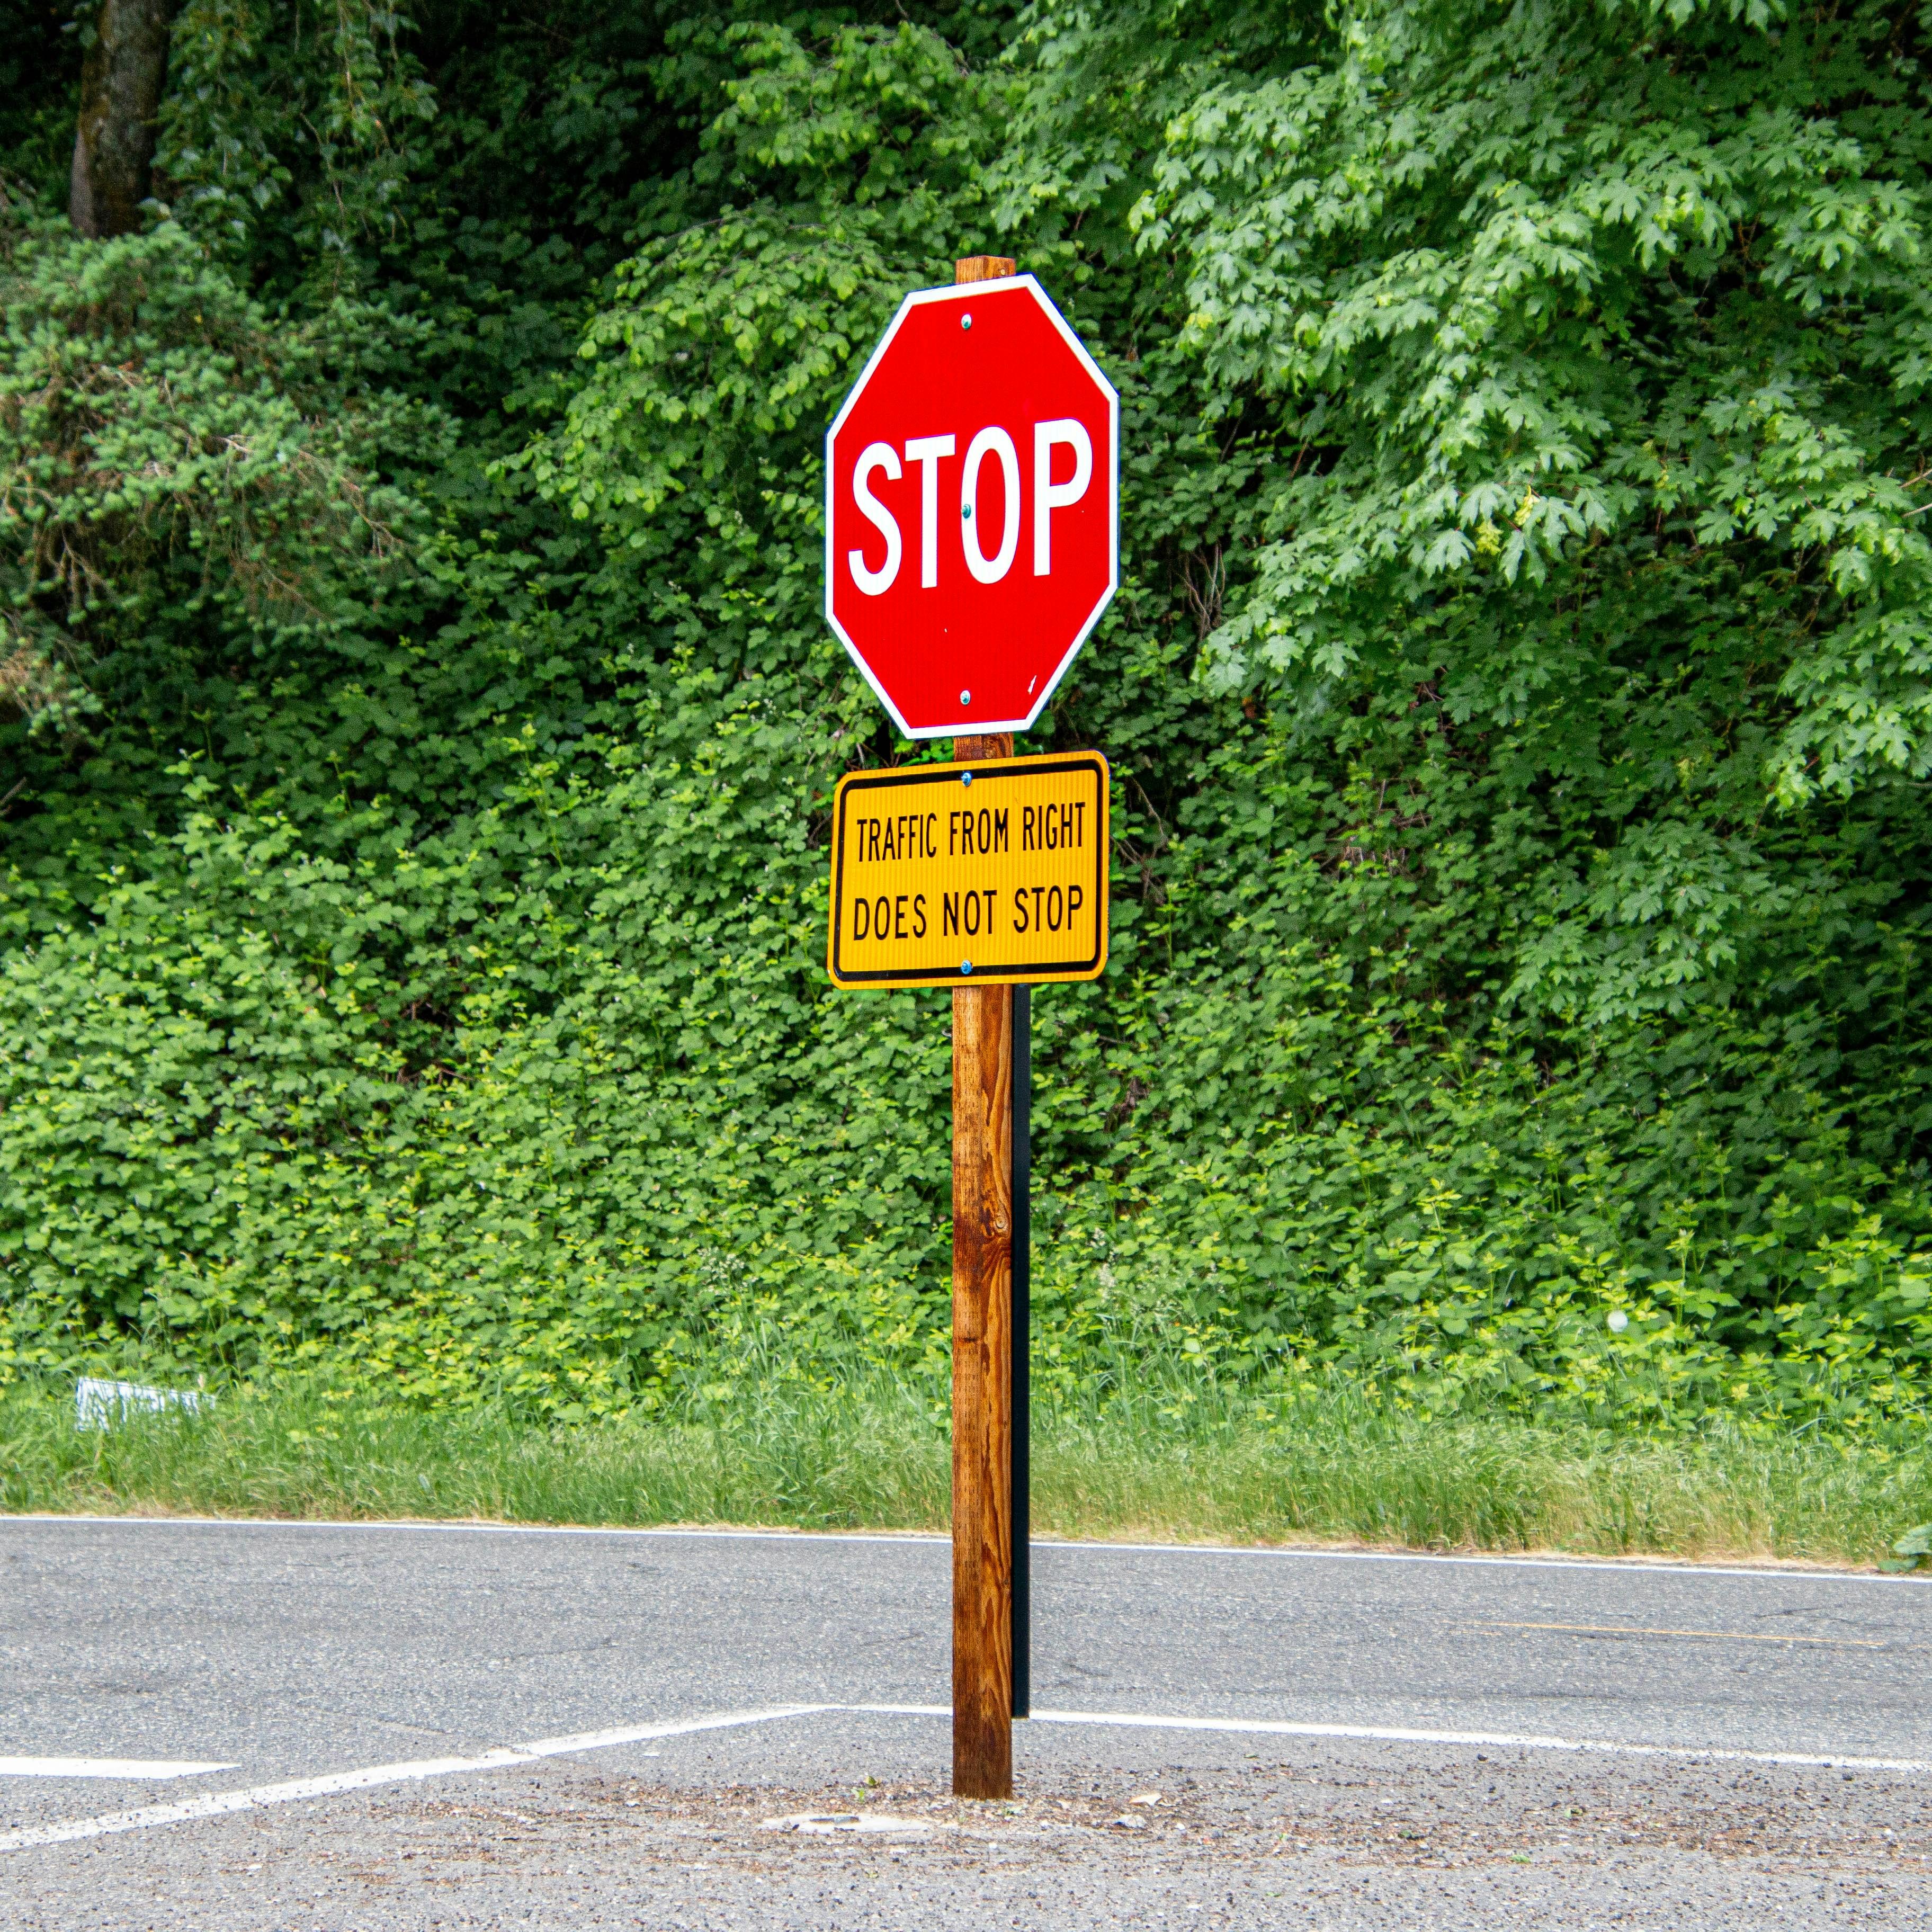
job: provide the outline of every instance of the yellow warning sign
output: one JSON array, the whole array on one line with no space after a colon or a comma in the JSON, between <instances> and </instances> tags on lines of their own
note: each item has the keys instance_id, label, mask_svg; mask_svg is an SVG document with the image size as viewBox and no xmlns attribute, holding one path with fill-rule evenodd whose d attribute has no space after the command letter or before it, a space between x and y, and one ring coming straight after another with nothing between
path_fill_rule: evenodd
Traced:
<instances>
[{"instance_id":1,"label":"yellow warning sign","mask_svg":"<svg viewBox=\"0 0 1932 1932\"><path fill-rule=\"evenodd\" d=\"M840 782L835 796L828 970L844 988L1035 982L1096 978L1106 966L1108 939L1109 766L1096 752L854 772Z\"/></svg>"}]
</instances>

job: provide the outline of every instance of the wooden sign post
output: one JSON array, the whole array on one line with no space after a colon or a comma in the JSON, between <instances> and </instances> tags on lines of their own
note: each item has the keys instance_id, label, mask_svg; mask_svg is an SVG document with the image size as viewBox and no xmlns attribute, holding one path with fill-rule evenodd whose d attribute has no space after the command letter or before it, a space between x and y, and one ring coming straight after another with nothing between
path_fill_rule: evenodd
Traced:
<instances>
[{"instance_id":1,"label":"wooden sign post","mask_svg":"<svg viewBox=\"0 0 1932 1932\"><path fill-rule=\"evenodd\" d=\"M1031 986L1022 983L1012 988L1012 1186L1011 1391L1010 1669L1012 1714L1016 1720L1030 1715L1030 1480Z\"/></svg>"},{"instance_id":2,"label":"wooden sign post","mask_svg":"<svg viewBox=\"0 0 1932 1932\"><path fill-rule=\"evenodd\" d=\"M1013 987L966 985L953 988L952 1541L953 1598L953 1789L956 1796L1000 1799L1012 1796L1013 1464ZM1011 734L956 739L956 763L1011 758ZM956 264L956 284L1012 277L1017 265L1010 259L975 256Z\"/></svg>"},{"instance_id":3,"label":"wooden sign post","mask_svg":"<svg viewBox=\"0 0 1932 1932\"><path fill-rule=\"evenodd\" d=\"M994 1799L1012 1796L1012 1295L1014 1208L1012 1182L1012 986L964 985L953 988L952 1538L953 1600L953 1789L956 1796ZM1010 736L956 740L955 761L1011 756Z\"/></svg>"},{"instance_id":4,"label":"wooden sign post","mask_svg":"<svg viewBox=\"0 0 1932 1932\"><path fill-rule=\"evenodd\" d=\"M1095 752L1013 758L1013 731L1032 729L1118 587L1119 396L1037 281L1001 257L957 262L953 286L908 294L826 434L826 616L902 733L912 740L953 739L953 761L849 772L837 788L827 971L840 987L951 986L952 1004L953 1791L993 1800L1012 1796L1012 1718L1026 1712L1028 1126L1030 985L1097 977L1107 954L1109 770Z\"/></svg>"}]
</instances>

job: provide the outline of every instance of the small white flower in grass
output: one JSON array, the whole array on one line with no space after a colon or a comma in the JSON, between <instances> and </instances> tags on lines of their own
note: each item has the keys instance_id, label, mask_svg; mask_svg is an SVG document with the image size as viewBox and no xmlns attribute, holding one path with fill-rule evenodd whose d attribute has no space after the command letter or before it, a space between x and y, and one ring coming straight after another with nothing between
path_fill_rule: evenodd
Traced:
<instances>
[{"instance_id":1,"label":"small white flower in grass","mask_svg":"<svg viewBox=\"0 0 1932 1932\"><path fill-rule=\"evenodd\" d=\"M1626 1311L1618 1309L1612 1310L1607 1318L1608 1326L1612 1333L1621 1334L1629 1328L1629 1317Z\"/></svg>"}]
</instances>

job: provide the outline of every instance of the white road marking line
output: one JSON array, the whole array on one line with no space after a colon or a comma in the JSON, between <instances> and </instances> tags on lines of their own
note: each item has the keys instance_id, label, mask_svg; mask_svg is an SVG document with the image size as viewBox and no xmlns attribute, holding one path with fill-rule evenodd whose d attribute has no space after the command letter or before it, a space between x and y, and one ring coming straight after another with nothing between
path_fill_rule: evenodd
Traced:
<instances>
[{"instance_id":1,"label":"white road marking line","mask_svg":"<svg viewBox=\"0 0 1932 1932\"><path fill-rule=\"evenodd\" d=\"M390 1764L314 1778L229 1792L39 1827L23 1828L0 1835L0 1852L86 1839L315 1798L388 1784L525 1762L514 1750L501 1750L478 1757L429 1760Z\"/></svg>"},{"instance_id":2,"label":"white road marking line","mask_svg":"<svg viewBox=\"0 0 1932 1932\"><path fill-rule=\"evenodd\" d=\"M698 1718L542 1741L530 1744L497 1748L476 1756L400 1762L272 1785L209 1794L198 1798L0 1833L0 1852L74 1841L327 1796L388 1784L540 1761L544 1757L612 1744L788 1718L831 1708L817 1706L788 1706L741 1712L710 1714Z\"/></svg>"},{"instance_id":3,"label":"white road marking line","mask_svg":"<svg viewBox=\"0 0 1932 1932\"><path fill-rule=\"evenodd\" d=\"M560 1736L494 1750L478 1756L402 1762L274 1785L247 1789L0 1834L0 1852L78 1840L430 1778L538 1762L545 1757L808 1715L837 1713L950 1718L949 1706L880 1704L796 1704ZM1932 1761L1646 1744L1540 1736L1129 1713L1037 1710L1030 1721L1047 1724L1486 1747L1797 1767L1932 1772Z\"/></svg>"},{"instance_id":4,"label":"white road marking line","mask_svg":"<svg viewBox=\"0 0 1932 1932\"><path fill-rule=\"evenodd\" d=\"M1674 1746L1526 1734L1509 1734L1227 1718L1205 1718L1132 1713L1090 1713L1034 1710L1029 1721L1072 1725L1092 1725L1492 1747L1817 1768L1861 1768L1916 1773L1932 1772L1932 1760L1747 1750L1717 1747Z\"/></svg>"},{"instance_id":5,"label":"white road marking line","mask_svg":"<svg viewBox=\"0 0 1932 1932\"><path fill-rule=\"evenodd\" d=\"M691 1720L676 1720L556 1737L523 1744L514 1748L523 1757L533 1759L574 1753L837 1710L842 1706L820 1704L799 1704L716 1714Z\"/></svg>"},{"instance_id":6,"label":"white road marking line","mask_svg":"<svg viewBox=\"0 0 1932 1932\"><path fill-rule=\"evenodd\" d=\"M161 1780L202 1774L234 1768L230 1762L215 1762L48 1756L0 1756L0 1777Z\"/></svg>"},{"instance_id":7,"label":"white road marking line","mask_svg":"<svg viewBox=\"0 0 1932 1932\"><path fill-rule=\"evenodd\" d=\"M1034 1540L1032 1549L1051 1552L1102 1552L1159 1556L1202 1555L1256 1559L1645 1573L1690 1578L1731 1577L1766 1582L1837 1582L1878 1585L1889 1588L1932 1588L1932 1572L1896 1575L1821 1568L1722 1566L1682 1561L1561 1556L1519 1557L1300 1546L1171 1544L1049 1538ZM0 1517L0 1527L13 1522L100 1526L525 1536L606 1537L907 1544L950 1546L950 1538L931 1533L829 1532L773 1528L725 1528L513 1524L475 1522L118 1516L26 1513Z\"/></svg>"}]
</instances>

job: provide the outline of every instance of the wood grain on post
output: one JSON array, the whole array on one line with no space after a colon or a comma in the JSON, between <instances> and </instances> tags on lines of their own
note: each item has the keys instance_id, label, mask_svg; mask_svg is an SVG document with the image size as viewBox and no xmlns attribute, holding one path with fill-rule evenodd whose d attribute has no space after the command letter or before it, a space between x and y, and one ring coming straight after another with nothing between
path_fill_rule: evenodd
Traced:
<instances>
[{"instance_id":1,"label":"wood grain on post","mask_svg":"<svg viewBox=\"0 0 1932 1932\"><path fill-rule=\"evenodd\" d=\"M1010 987L963 986L953 989L953 1792L958 1796L996 1800L1012 1796L1011 1456L1012 1016ZM1010 734L957 737L955 760L971 762L1012 756ZM979 256L955 264L957 284L1007 278L1016 271L1012 259Z\"/></svg>"},{"instance_id":2,"label":"wood grain on post","mask_svg":"<svg viewBox=\"0 0 1932 1932\"><path fill-rule=\"evenodd\" d=\"M1012 1200L1011 1196L1011 987L961 987L954 988L953 1313L953 1792L962 1797L1001 1799L1012 1796L1011 1486Z\"/></svg>"}]
</instances>

